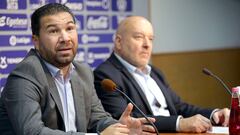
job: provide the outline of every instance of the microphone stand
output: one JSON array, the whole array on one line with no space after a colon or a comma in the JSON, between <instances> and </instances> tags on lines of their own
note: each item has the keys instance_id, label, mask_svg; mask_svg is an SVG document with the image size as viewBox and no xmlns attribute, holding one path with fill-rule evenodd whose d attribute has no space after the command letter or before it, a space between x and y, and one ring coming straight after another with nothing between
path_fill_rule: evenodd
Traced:
<instances>
[{"instance_id":1,"label":"microphone stand","mask_svg":"<svg viewBox=\"0 0 240 135\"><path fill-rule=\"evenodd\" d=\"M217 80L218 80L219 83L227 90L230 95L231 95L231 91L227 86L222 80L223 79L221 79L217 76L211 72L211 71L206 68L205 68L202 70L204 74L211 76Z\"/></svg>"},{"instance_id":2,"label":"microphone stand","mask_svg":"<svg viewBox=\"0 0 240 135\"><path fill-rule=\"evenodd\" d=\"M148 119L147 117L135 103L123 92L118 88L116 86L115 90L116 90L125 96L133 105L144 117L154 128L157 134L158 135L160 135L157 128L156 127L153 122Z\"/></svg>"}]
</instances>

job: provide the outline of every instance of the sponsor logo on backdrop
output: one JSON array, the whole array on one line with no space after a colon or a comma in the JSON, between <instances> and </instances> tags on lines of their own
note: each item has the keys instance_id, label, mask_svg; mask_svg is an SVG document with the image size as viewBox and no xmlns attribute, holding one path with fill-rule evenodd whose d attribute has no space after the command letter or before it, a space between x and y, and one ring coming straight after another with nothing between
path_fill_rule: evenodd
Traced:
<instances>
[{"instance_id":1,"label":"sponsor logo on backdrop","mask_svg":"<svg viewBox=\"0 0 240 135\"><path fill-rule=\"evenodd\" d=\"M105 11L109 10L109 4L110 6L109 2L110 4L109 0L87 0L86 3L87 10L92 11Z\"/></svg>"},{"instance_id":2,"label":"sponsor logo on backdrop","mask_svg":"<svg viewBox=\"0 0 240 135\"><path fill-rule=\"evenodd\" d=\"M106 15L90 15L88 16L87 17L87 24L86 26L88 30L105 30L109 29L109 17Z\"/></svg>"},{"instance_id":3,"label":"sponsor logo on backdrop","mask_svg":"<svg viewBox=\"0 0 240 135\"><path fill-rule=\"evenodd\" d=\"M18 9L18 0L7 0L7 9Z\"/></svg>"},{"instance_id":4,"label":"sponsor logo on backdrop","mask_svg":"<svg viewBox=\"0 0 240 135\"><path fill-rule=\"evenodd\" d=\"M7 64L7 60L5 56L1 56L0 59L0 69L6 69L8 65Z\"/></svg>"},{"instance_id":5,"label":"sponsor logo on backdrop","mask_svg":"<svg viewBox=\"0 0 240 135\"><path fill-rule=\"evenodd\" d=\"M90 42L96 43L99 42L100 39L99 36L93 35L89 36L91 35L83 34L81 39L83 44L86 44Z\"/></svg>"},{"instance_id":6,"label":"sponsor logo on backdrop","mask_svg":"<svg viewBox=\"0 0 240 135\"><path fill-rule=\"evenodd\" d=\"M85 52L83 48L78 48L77 53L74 59L77 61L84 62L86 58L85 57Z\"/></svg>"},{"instance_id":7,"label":"sponsor logo on backdrop","mask_svg":"<svg viewBox=\"0 0 240 135\"><path fill-rule=\"evenodd\" d=\"M86 34L80 35L79 39L81 39L80 44L84 44L99 43L113 43L113 33L109 33L111 34Z\"/></svg>"},{"instance_id":8,"label":"sponsor logo on backdrop","mask_svg":"<svg viewBox=\"0 0 240 135\"><path fill-rule=\"evenodd\" d=\"M1 0L0 9L4 9L15 10L22 9L26 9L26 0Z\"/></svg>"},{"instance_id":9,"label":"sponsor logo on backdrop","mask_svg":"<svg viewBox=\"0 0 240 135\"><path fill-rule=\"evenodd\" d=\"M83 9L83 0L30 0L30 9L34 10L46 4L51 3L59 3L64 4L70 8L71 10L78 11L82 11Z\"/></svg>"},{"instance_id":10,"label":"sponsor logo on backdrop","mask_svg":"<svg viewBox=\"0 0 240 135\"><path fill-rule=\"evenodd\" d=\"M64 4L72 10L77 11L82 11L83 9L83 0L62 0L61 3Z\"/></svg>"},{"instance_id":11,"label":"sponsor logo on backdrop","mask_svg":"<svg viewBox=\"0 0 240 135\"><path fill-rule=\"evenodd\" d=\"M115 11L132 11L132 0L112 0L112 10Z\"/></svg>"},{"instance_id":12,"label":"sponsor logo on backdrop","mask_svg":"<svg viewBox=\"0 0 240 135\"><path fill-rule=\"evenodd\" d=\"M51 3L57 3L55 2L60 3L60 1L58 0L30 0L30 9L33 10L34 10L46 4Z\"/></svg>"},{"instance_id":13,"label":"sponsor logo on backdrop","mask_svg":"<svg viewBox=\"0 0 240 135\"><path fill-rule=\"evenodd\" d=\"M27 30L28 25L28 21L27 16L26 14L0 14L0 30L6 31L17 30Z\"/></svg>"},{"instance_id":14,"label":"sponsor logo on backdrop","mask_svg":"<svg viewBox=\"0 0 240 135\"><path fill-rule=\"evenodd\" d=\"M11 36L9 39L9 43L11 46L15 46L16 44L20 44L29 45L27 44L31 43L31 37L25 37L15 36Z\"/></svg>"},{"instance_id":15,"label":"sponsor logo on backdrop","mask_svg":"<svg viewBox=\"0 0 240 135\"><path fill-rule=\"evenodd\" d=\"M112 29L116 30L120 22L123 20L128 16L126 15L115 15L117 16L112 16Z\"/></svg>"},{"instance_id":16,"label":"sponsor logo on backdrop","mask_svg":"<svg viewBox=\"0 0 240 135\"><path fill-rule=\"evenodd\" d=\"M92 67L95 68L97 66L105 60L110 56L110 51L109 47L100 47L96 48L88 48L87 57L86 59L88 64Z\"/></svg>"},{"instance_id":17,"label":"sponsor logo on backdrop","mask_svg":"<svg viewBox=\"0 0 240 135\"><path fill-rule=\"evenodd\" d=\"M30 9L34 10L46 4L47 4L46 0L30 0Z\"/></svg>"},{"instance_id":18,"label":"sponsor logo on backdrop","mask_svg":"<svg viewBox=\"0 0 240 135\"><path fill-rule=\"evenodd\" d=\"M27 53L27 51L1 51L0 58L0 64L1 74L7 74L9 73L15 68L16 64L17 64L23 60Z\"/></svg>"},{"instance_id":19,"label":"sponsor logo on backdrop","mask_svg":"<svg viewBox=\"0 0 240 135\"><path fill-rule=\"evenodd\" d=\"M1 35L0 38L0 46L16 46L29 45L33 45L31 38L31 35Z\"/></svg>"}]
</instances>

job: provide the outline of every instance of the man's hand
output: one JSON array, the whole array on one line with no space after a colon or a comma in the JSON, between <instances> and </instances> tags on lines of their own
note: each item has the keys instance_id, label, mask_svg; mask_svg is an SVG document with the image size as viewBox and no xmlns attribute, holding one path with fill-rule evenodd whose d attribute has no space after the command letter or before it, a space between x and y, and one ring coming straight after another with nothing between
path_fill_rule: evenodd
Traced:
<instances>
[{"instance_id":1,"label":"man's hand","mask_svg":"<svg viewBox=\"0 0 240 135\"><path fill-rule=\"evenodd\" d=\"M230 115L230 110L228 108L224 108L224 109L217 110L216 113L215 111L212 117L212 119L217 125L228 126L229 122L228 124Z\"/></svg>"},{"instance_id":2,"label":"man's hand","mask_svg":"<svg viewBox=\"0 0 240 135\"><path fill-rule=\"evenodd\" d=\"M156 135L156 132L153 126L149 124L146 123L150 123L144 118L136 118L141 121L142 127L142 135ZM149 120L154 123L155 121L155 119L150 117L148 117Z\"/></svg>"},{"instance_id":3,"label":"man's hand","mask_svg":"<svg viewBox=\"0 0 240 135\"><path fill-rule=\"evenodd\" d=\"M122 114L119 120L120 123L126 125L130 129L130 133L128 134L133 135L154 135L157 133L152 133L150 132L155 132L153 128L154 127L152 127L148 125L143 125L146 123L148 123L146 119L144 118L134 118L130 116L131 112L132 112L133 106L131 103L129 103L125 110ZM148 119L152 121L153 123L155 120L154 118L150 118Z\"/></svg>"},{"instance_id":4,"label":"man's hand","mask_svg":"<svg viewBox=\"0 0 240 135\"><path fill-rule=\"evenodd\" d=\"M212 126L212 125L209 119L199 114L193 116L192 117L186 118L181 118L179 121L179 129L180 131L178 132L187 132L200 133L205 132L209 130L211 130Z\"/></svg>"},{"instance_id":5,"label":"man's hand","mask_svg":"<svg viewBox=\"0 0 240 135\"><path fill-rule=\"evenodd\" d=\"M129 128L126 127L128 126L119 123L115 123L115 124L109 126L101 132L101 135L128 135L130 132Z\"/></svg>"}]
</instances>

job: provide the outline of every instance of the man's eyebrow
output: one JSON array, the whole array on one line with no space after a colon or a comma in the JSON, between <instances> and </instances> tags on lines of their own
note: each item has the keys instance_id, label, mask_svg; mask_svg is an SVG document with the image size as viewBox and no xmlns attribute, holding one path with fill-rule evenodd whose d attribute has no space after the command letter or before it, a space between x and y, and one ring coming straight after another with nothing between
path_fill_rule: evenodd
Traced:
<instances>
[{"instance_id":1,"label":"man's eyebrow","mask_svg":"<svg viewBox=\"0 0 240 135\"><path fill-rule=\"evenodd\" d=\"M144 34L141 32L135 32L132 34Z\"/></svg>"},{"instance_id":2,"label":"man's eyebrow","mask_svg":"<svg viewBox=\"0 0 240 135\"><path fill-rule=\"evenodd\" d=\"M54 24L50 24L48 25L47 25L46 29L47 27L47 29L51 27L56 27L58 25Z\"/></svg>"},{"instance_id":3,"label":"man's eyebrow","mask_svg":"<svg viewBox=\"0 0 240 135\"><path fill-rule=\"evenodd\" d=\"M57 24L49 24L49 26L48 24L46 28L53 27L57 27ZM72 21L70 21L65 24L76 24Z\"/></svg>"},{"instance_id":4,"label":"man's eyebrow","mask_svg":"<svg viewBox=\"0 0 240 135\"><path fill-rule=\"evenodd\" d=\"M69 24L71 23L74 24L76 23L74 21L70 21L66 23Z\"/></svg>"}]
</instances>

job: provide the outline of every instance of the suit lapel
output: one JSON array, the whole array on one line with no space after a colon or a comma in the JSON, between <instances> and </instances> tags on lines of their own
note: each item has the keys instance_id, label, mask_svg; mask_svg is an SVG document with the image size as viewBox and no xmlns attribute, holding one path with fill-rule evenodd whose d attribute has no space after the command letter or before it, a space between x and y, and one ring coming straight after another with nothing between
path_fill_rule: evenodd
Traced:
<instances>
[{"instance_id":1,"label":"suit lapel","mask_svg":"<svg viewBox=\"0 0 240 135\"><path fill-rule=\"evenodd\" d=\"M44 71L46 75L47 81L49 85L49 91L53 98L53 99L55 102L60 113L62 119L64 122L63 106L62 108L61 100L59 95L58 90L55 83L53 78L51 74L48 69L44 63L41 59L42 58L39 58L40 61L42 65ZM37 55L39 57L41 56Z\"/></svg>"},{"instance_id":2,"label":"suit lapel","mask_svg":"<svg viewBox=\"0 0 240 135\"><path fill-rule=\"evenodd\" d=\"M86 120L84 116L85 116L85 106L83 95L83 85L81 79L82 78L79 78L75 70L70 80L71 86L72 84L72 88L74 103L76 115L76 123L77 131L85 131L86 127ZM45 66L44 65L46 72L45 70L47 78L50 88L49 90L59 110L61 116L64 122L63 106L62 108L61 100L57 89L57 88L53 79L51 75ZM82 104L79 104L80 103Z\"/></svg>"},{"instance_id":3,"label":"suit lapel","mask_svg":"<svg viewBox=\"0 0 240 135\"><path fill-rule=\"evenodd\" d=\"M52 94L53 100L54 100L56 104L58 109L59 109L60 114L64 122L64 119L63 108L61 102L61 101L57 88L53 79L51 75L50 74L49 72L48 74L46 74L49 85L49 89L51 96Z\"/></svg>"},{"instance_id":4,"label":"suit lapel","mask_svg":"<svg viewBox=\"0 0 240 135\"><path fill-rule=\"evenodd\" d=\"M86 117L85 107L84 94L83 95L84 86L83 88L84 84L83 85L82 80L78 75L76 72L76 71L74 71L75 73L72 74L71 81L73 95L75 107L76 115L76 122L77 130L80 131L85 131L86 129L86 122L85 115Z\"/></svg>"},{"instance_id":5,"label":"suit lapel","mask_svg":"<svg viewBox=\"0 0 240 135\"><path fill-rule=\"evenodd\" d=\"M138 91L138 93L142 99L150 112L152 113L152 111L149 104L148 103L147 99L144 93L143 92L143 91L134 78L129 72L116 57L113 53L110 58L110 60L113 64L114 65L121 71L119 72L122 72L131 83L129 84L132 84L134 87L136 91L137 93Z\"/></svg>"}]
</instances>

